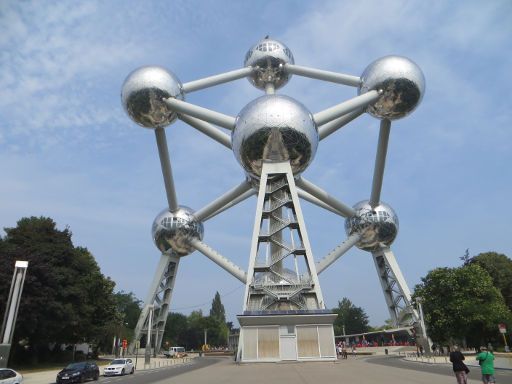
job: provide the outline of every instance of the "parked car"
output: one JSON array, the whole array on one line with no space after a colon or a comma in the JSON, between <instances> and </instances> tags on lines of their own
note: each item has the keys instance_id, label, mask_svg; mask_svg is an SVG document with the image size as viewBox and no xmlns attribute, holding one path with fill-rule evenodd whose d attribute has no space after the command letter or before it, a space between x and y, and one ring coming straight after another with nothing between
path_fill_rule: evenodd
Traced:
<instances>
[{"instance_id":1,"label":"parked car","mask_svg":"<svg viewBox=\"0 0 512 384\"><path fill-rule=\"evenodd\" d=\"M11 369L7 368L0 368L0 384L22 384L23 382L23 376L19 373Z\"/></svg>"},{"instance_id":2,"label":"parked car","mask_svg":"<svg viewBox=\"0 0 512 384\"><path fill-rule=\"evenodd\" d=\"M57 374L56 382L57 384L68 383L83 382L90 379L95 380L95 381L99 379L99 369L95 362L78 362L76 363L72 363L67 366Z\"/></svg>"},{"instance_id":3,"label":"parked car","mask_svg":"<svg viewBox=\"0 0 512 384\"><path fill-rule=\"evenodd\" d=\"M111 362L108 366L104 367L104 376L119 375L123 375L128 373L133 374L135 369L133 363L131 359L119 358L121 359L116 359Z\"/></svg>"},{"instance_id":4,"label":"parked car","mask_svg":"<svg viewBox=\"0 0 512 384\"><path fill-rule=\"evenodd\" d=\"M187 354L184 347L179 347L175 346L177 347L171 347L168 351L164 352L165 357L170 358L180 358L186 356L187 356Z\"/></svg>"}]
</instances>

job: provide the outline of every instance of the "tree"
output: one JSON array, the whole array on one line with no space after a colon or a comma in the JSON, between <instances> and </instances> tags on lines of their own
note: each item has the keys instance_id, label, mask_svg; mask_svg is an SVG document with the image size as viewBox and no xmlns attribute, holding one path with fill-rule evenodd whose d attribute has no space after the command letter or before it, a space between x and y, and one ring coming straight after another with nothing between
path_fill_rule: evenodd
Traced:
<instances>
[{"instance_id":1,"label":"tree","mask_svg":"<svg viewBox=\"0 0 512 384\"><path fill-rule=\"evenodd\" d=\"M464 255L461 257L458 258L463 261L463 265L465 266L470 264L472 260L472 259L469 255L469 249L466 249Z\"/></svg>"},{"instance_id":2,"label":"tree","mask_svg":"<svg viewBox=\"0 0 512 384\"><path fill-rule=\"evenodd\" d=\"M363 333L368 332L370 328L367 315L363 309L354 305L348 298L344 298L338 302L338 307L333 309L333 312L337 314L338 316L334 322L334 329L335 335ZM343 327L345 328L345 332L343 332Z\"/></svg>"},{"instance_id":3,"label":"tree","mask_svg":"<svg viewBox=\"0 0 512 384\"><path fill-rule=\"evenodd\" d=\"M189 332L189 327L188 320L187 316L180 313L175 313L171 312L168 315L165 327L164 336L164 344L166 348L173 346L182 346L189 349L194 347L188 337Z\"/></svg>"},{"instance_id":4,"label":"tree","mask_svg":"<svg viewBox=\"0 0 512 384\"><path fill-rule=\"evenodd\" d=\"M216 293L213 300L212 301L212 305L210 311L210 316L214 318L223 323L227 322L226 321L225 313L225 309L221 301L221 298L219 292L216 292Z\"/></svg>"},{"instance_id":5,"label":"tree","mask_svg":"<svg viewBox=\"0 0 512 384\"><path fill-rule=\"evenodd\" d=\"M117 311L121 316L126 327L130 329L135 329L138 320L141 312L142 301L136 298L132 292L126 293L124 291L115 292L114 297L115 304Z\"/></svg>"},{"instance_id":6,"label":"tree","mask_svg":"<svg viewBox=\"0 0 512 384\"><path fill-rule=\"evenodd\" d=\"M438 268L429 272L415 288L413 300L417 297L422 297L426 325L430 336L434 341L449 343L453 339L461 341L467 340L470 345L476 346L497 335L497 323L510 321L511 314L504 302L501 294L494 286L491 278L487 272L477 264L471 264L457 268Z\"/></svg>"},{"instance_id":7,"label":"tree","mask_svg":"<svg viewBox=\"0 0 512 384\"><path fill-rule=\"evenodd\" d=\"M481 253L471 259L470 264L476 264L486 270L491 277L494 285L501 293L509 309L512 310L512 260L505 255L494 252L488 252L484 253Z\"/></svg>"},{"instance_id":8,"label":"tree","mask_svg":"<svg viewBox=\"0 0 512 384\"><path fill-rule=\"evenodd\" d=\"M20 219L15 228L5 228L6 236L0 239L0 309L5 308L15 260L27 260L29 264L20 304L14 338L13 361L47 359L49 352L48 347L49 343L64 344L72 344L85 341L94 342L114 317L115 309L113 298L114 282L102 274L94 258L86 248L74 247L71 240L72 235L68 228L61 231L56 228L56 224L52 219L43 217L33 217ZM27 344L28 350L18 348L20 339Z\"/></svg>"}]
</instances>

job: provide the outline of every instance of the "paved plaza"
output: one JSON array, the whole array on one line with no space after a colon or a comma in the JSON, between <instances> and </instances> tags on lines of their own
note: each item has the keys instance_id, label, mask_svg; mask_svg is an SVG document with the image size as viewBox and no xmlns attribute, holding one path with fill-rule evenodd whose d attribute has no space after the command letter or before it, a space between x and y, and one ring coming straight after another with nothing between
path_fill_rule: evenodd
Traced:
<instances>
[{"instance_id":1,"label":"paved plaza","mask_svg":"<svg viewBox=\"0 0 512 384\"><path fill-rule=\"evenodd\" d=\"M339 360L335 362L237 364L230 358L199 358L163 367L170 360L160 359L155 359L152 366L145 369L139 367L135 374L121 377L101 377L98 384L112 384L167 383L194 384L231 383L235 384L286 383L312 384L351 383L380 383L385 384L410 383L417 384L448 383L452 384L456 382L452 372L450 364L428 364L406 361L400 358L379 356L375 357L362 356L354 357L350 356L347 360ZM47 384L55 382L55 371L25 374L25 384ZM512 370L501 370L496 373L497 383L512 383ZM468 383L475 384L480 382L480 367L471 367Z\"/></svg>"}]
</instances>

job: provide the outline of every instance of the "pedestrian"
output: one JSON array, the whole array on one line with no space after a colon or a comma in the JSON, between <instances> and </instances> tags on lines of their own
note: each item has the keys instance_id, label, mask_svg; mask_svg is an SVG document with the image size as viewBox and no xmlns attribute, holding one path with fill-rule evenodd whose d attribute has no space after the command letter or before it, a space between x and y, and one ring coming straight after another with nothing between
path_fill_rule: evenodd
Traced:
<instances>
[{"instance_id":1,"label":"pedestrian","mask_svg":"<svg viewBox=\"0 0 512 384\"><path fill-rule=\"evenodd\" d=\"M478 360L481 367L482 375L482 382L485 384L495 384L494 369L494 361L495 357L491 351L488 351L487 347L483 346L480 348L481 352L476 356L476 360Z\"/></svg>"},{"instance_id":2,"label":"pedestrian","mask_svg":"<svg viewBox=\"0 0 512 384\"><path fill-rule=\"evenodd\" d=\"M465 357L462 353L457 345L454 346L454 351L450 352L450 361L452 362L453 370L455 374L458 384L467 384L467 375L470 371L463 361Z\"/></svg>"}]
</instances>

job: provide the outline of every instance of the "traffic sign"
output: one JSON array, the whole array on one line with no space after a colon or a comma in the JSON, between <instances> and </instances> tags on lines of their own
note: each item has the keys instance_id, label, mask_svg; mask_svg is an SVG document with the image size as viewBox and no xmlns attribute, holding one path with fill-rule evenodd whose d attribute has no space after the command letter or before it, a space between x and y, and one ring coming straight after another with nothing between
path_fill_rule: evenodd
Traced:
<instances>
[{"instance_id":1,"label":"traffic sign","mask_svg":"<svg viewBox=\"0 0 512 384\"><path fill-rule=\"evenodd\" d=\"M506 326L507 325L503 323L499 323L501 324L498 324L499 332L503 334L507 333Z\"/></svg>"}]
</instances>

